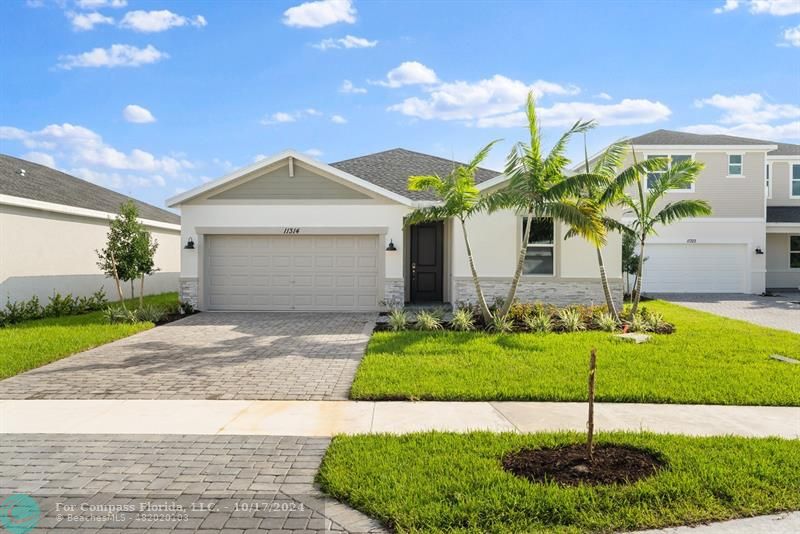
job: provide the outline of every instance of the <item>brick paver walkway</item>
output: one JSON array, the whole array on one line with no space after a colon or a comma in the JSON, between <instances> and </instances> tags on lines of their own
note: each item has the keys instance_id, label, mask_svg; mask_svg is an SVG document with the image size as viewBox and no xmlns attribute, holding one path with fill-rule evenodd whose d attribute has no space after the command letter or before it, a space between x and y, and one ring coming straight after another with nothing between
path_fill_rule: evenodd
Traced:
<instances>
[{"instance_id":1,"label":"brick paver walkway","mask_svg":"<svg viewBox=\"0 0 800 534\"><path fill-rule=\"evenodd\" d=\"M764 297L756 295L742 294L655 294L647 296L665 300L691 308L727 317L746 321L763 326L791 331L800 333L800 293L786 292L774 297Z\"/></svg>"},{"instance_id":2,"label":"brick paver walkway","mask_svg":"<svg viewBox=\"0 0 800 534\"><path fill-rule=\"evenodd\" d=\"M0 382L0 399L233 399L256 400L319 400L346 399L356 370L364 352L375 318L372 314L292 313L201 313L58 361Z\"/></svg>"},{"instance_id":3,"label":"brick paver walkway","mask_svg":"<svg viewBox=\"0 0 800 534\"><path fill-rule=\"evenodd\" d=\"M379 523L323 495L312 483L329 440L324 438L249 436L172 436L64 435L4 435L0 443L0 496L23 493L32 497L40 509L42 518L33 532L163 532L167 531L221 533L266 532L382 532Z\"/></svg>"}]
</instances>

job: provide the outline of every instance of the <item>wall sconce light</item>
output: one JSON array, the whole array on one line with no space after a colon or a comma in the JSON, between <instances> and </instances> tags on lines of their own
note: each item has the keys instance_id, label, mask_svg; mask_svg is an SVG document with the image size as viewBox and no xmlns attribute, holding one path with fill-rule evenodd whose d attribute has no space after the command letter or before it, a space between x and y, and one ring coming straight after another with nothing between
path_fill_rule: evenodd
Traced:
<instances>
[{"instance_id":1,"label":"wall sconce light","mask_svg":"<svg viewBox=\"0 0 800 534\"><path fill-rule=\"evenodd\" d=\"M395 251L397 250L394 244L392 239L390 239L390 243L389 244L386 248L386 251Z\"/></svg>"},{"instance_id":2,"label":"wall sconce light","mask_svg":"<svg viewBox=\"0 0 800 534\"><path fill-rule=\"evenodd\" d=\"M755 254L758 255L762 255L764 254L763 250L759 247L758 246L755 250Z\"/></svg>"},{"instance_id":3,"label":"wall sconce light","mask_svg":"<svg viewBox=\"0 0 800 534\"><path fill-rule=\"evenodd\" d=\"M191 236L190 238L189 236L186 246L183 248L192 250L195 249L194 242Z\"/></svg>"}]
</instances>

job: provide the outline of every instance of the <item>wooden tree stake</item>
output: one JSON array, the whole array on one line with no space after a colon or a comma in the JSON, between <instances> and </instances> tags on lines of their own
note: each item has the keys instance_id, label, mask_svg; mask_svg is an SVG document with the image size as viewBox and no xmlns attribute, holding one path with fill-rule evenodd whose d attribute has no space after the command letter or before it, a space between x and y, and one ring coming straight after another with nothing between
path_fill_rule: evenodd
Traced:
<instances>
[{"instance_id":1,"label":"wooden tree stake","mask_svg":"<svg viewBox=\"0 0 800 534\"><path fill-rule=\"evenodd\" d=\"M589 406L587 428L587 455L590 463L593 463L593 444L594 422L594 408L595 386L596 358L596 349L592 348L590 353L588 383L588 400Z\"/></svg>"}]
</instances>

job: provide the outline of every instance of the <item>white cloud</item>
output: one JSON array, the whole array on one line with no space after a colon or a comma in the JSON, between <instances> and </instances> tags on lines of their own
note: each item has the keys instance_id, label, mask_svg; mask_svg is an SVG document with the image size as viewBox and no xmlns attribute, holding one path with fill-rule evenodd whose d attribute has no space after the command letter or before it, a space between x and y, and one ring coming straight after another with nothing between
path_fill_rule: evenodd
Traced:
<instances>
[{"instance_id":1,"label":"white cloud","mask_svg":"<svg viewBox=\"0 0 800 534\"><path fill-rule=\"evenodd\" d=\"M386 87L395 88L408 85L423 84L429 85L437 83L438 79L434 71L420 62L414 61L407 61L388 72L385 81L371 81L370 83L381 85Z\"/></svg>"},{"instance_id":2,"label":"white cloud","mask_svg":"<svg viewBox=\"0 0 800 534\"><path fill-rule=\"evenodd\" d=\"M336 114L331 116L331 122L338 124L345 124L347 123L347 119L340 115Z\"/></svg>"},{"instance_id":3,"label":"white cloud","mask_svg":"<svg viewBox=\"0 0 800 534\"><path fill-rule=\"evenodd\" d=\"M29 152L22 156L22 160L23 159L46 166L52 168L56 168L56 163L54 158L52 155L42 152L33 151Z\"/></svg>"},{"instance_id":4,"label":"white cloud","mask_svg":"<svg viewBox=\"0 0 800 534\"><path fill-rule=\"evenodd\" d=\"M755 93L744 95L727 95L716 94L711 97L695 101L695 106L701 108L707 106L713 107L725 112L718 122L726 124L763 123L779 119L800 118L800 106L789 104L774 104L766 102L762 95Z\"/></svg>"},{"instance_id":5,"label":"white cloud","mask_svg":"<svg viewBox=\"0 0 800 534\"><path fill-rule=\"evenodd\" d=\"M113 8L122 8L127 6L127 0L75 0L76 6L82 9Z\"/></svg>"},{"instance_id":6,"label":"white cloud","mask_svg":"<svg viewBox=\"0 0 800 534\"><path fill-rule=\"evenodd\" d=\"M172 12L168 10L157 10L149 11L137 10L126 13L120 23L120 27L143 33L150 33L166 31L174 27L180 27L190 25L197 27L205 27L207 23L204 17L199 15L189 18Z\"/></svg>"},{"instance_id":7,"label":"white cloud","mask_svg":"<svg viewBox=\"0 0 800 534\"><path fill-rule=\"evenodd\" d=\"M751 0L750 5L750 12L754 14L768 14L778 16L794 15L800 13L800 2L797 0Z\"/></svg>"},{"instance_id":8,"label":"white cloud","mask_svg":"<svg viewBox=\"0 0 800 534\"><path fill-rule=\"evenodd\" d=\"M304 3L290 8L284 12L283 24L293 27L309 27L318 28L341 22L352 24L356 22L356 11L352 4L351 0L319 0Z\"/></svg>"},{"instance_id":9,"label":"white cloud","mask_svg":"<svg viewBox=\"0 0 800 534\"><path fill-rule=\"evenodd\" d=\"M310 156L315 159L320 157L324 154L323 153L322 151L316 148L311 148L304 151L305 154Z\"/></svg>"},{"instance_id":10,"label":"white cloud","mask_svg":"<svg viewBox=\"0 0 800 534\"><path fill-rule=\"evenodd\" d=\"M150 153L140 149L134 149L126 153L104 142L100 135L82 125L62 124L51 124L40 130L34 131L27 131L11 127L0 127L0 139L14 140L22 143L26 148L42 150L58 154L60 158L70 161L74 165L88 168L95 167L102 167L115 170L138 171L150 173L163 173L170 176L176 176L195 166L190 161L169 156L157 157Z\"/></svg>"},{"instance_id":11,"label":"white cloud","mask_svg":"<svg viewBox=\"0 0 800 534\"><path fill-rule=\"evenodd\" d=\"M339 90L339 92L347 94L362 94L367 93L367 89L365 88L355 86L350 80L344 80Z\"/></svg>"},{"instance_id":12,"label":"white cloud","mask_svg":"<svg viewBox=\"0 0 800 534\"><path fill-rule=\"evenodd\" d=\"M313 116L321 116L323 113L313 108L308 108L303 110L292 112L277 112L265 117L260 121L262 125L270 125L295 122L300 119Z\"/></svg>"},{"instance_id":13,"label":"white cloud","mask_svg":"<svg viewBox=\"0 0 800 534\"><path fill-rule=\"evenodd\" d=\"M115 44L108 48L96 48L90 51L75 55L65 55L60 57L59 67L66 70L70 70L74 68L123 67L137 67L142 65L155 63L170 56L151 45L141 48L131 45Z\"/></svg>"},{"instance_id":14,"label":"white cloud","mask_svg":"<svg viewBox=\"0 0 800 534\"><path fill-rule=\"evenodd\" d=\"M129 104L123 110L123 116L126 121L133 123L151 123L156 121L156 119L148 109L134 104Z\"/></svg>"},{"instance_id":15,"label":"white cloud","mask_svg":"<svg viewBox=\"0 0 800 534\"><path fill-rule=\"evenodd\" d=\"M612 100L612 96L605 92L602 92L594 95L592 95L596 98L603 100Z\"/></svg>"},{"instance_id":16,"label":"white cloud","mask_svg":"<svg viewBox=\"0 0 800 534\"><path fill-rule=\"evenodd\" d=\"M423 119L456 120L468 121L512 113L521 109L525 102L528 92L532 91L537 98L547 94L564 95L575 95L581 90L571 85L566 86L542 80L529 84L500 75L496 75L491 78L473 82L459 81L441 84L428 90L428 97L411 97L398 104L388 107L392 111L397 111L405 115Z\"/></svg>"},{"instance_id":17,"label":"white cloud","mask_svg":"<svg viewBox=\"0 0 800 534\"><path fill-rule=\"evenodd\" d=\"M578 120L595 120L602 126L648 124L667 119L671 114L671 110L661 102L644 99L624 99L618 103L612 104L600 104L589 102L571 102L557 103L550 107L537 107L539 120L543 126L570 126ZM526 125L526 118L523 110L509 114L492 116L478 119L476 123L477 127L520 127Z\"/></svg>"},{"instance_id":18,"label":"white cloud","mask_svg":"<svg viewBox=\"0 0 800 534\"><path fill-rule=\"evenodd\" d=\"M795 47L800 47L800 25L785 30L783 34L784 44L789 45Z\"/></svg>"},{"instance_id":19,"label":"white cloud","mask_svg":"<svg viewBox=\"0 0 800 534\"><path fill-rule=\"evenodd\" d=\"M347 48L345 49L358 48L370 48L375 47L378 43L377 39L371 41L367 39L350 35L346 35L345 37L336 39L332 38L325 39L318 43L312 45L313 47L324 51L330 49Z\"/></svg>"},{"instance_id":20,"label":"white cloud","mask_svg":"<svg viewBox=\"0 0 800 534\"><path fill-rule=\"evenodd\" d=\"M739 7L739 0L726 0L723 6L714 9L714 14L719 14L735 10Z\"/></svg>"},{"instance_id":21,"label":"white cloud","mask_svg":"<svg viewBox=\"0 0 800 534\"><path fill-rule=\"evenodd\" d=\"M92 30L97 25L114 23L114 19L97 12L83 13L67 12L67 16L71 23L73 31L85 31Z\"/></svg>"},{"instance_id":22,"label":"white cloud","mask_svg":"<svg viewBox=\"0 0 800 534\"><path fill-rule=\"evenodd\" d=\"M769 140L800 139L800 121L793 121L788 123L776 125L748 123L729 127L713 124L701 124L688 126L680 129L687 132L701 134L722 134L760 139Z\"/></svg>"},{"instance_id":23,"label":"white cloud","mask_svg":"<svg viewBox=\"0 0 800 534\"><path fill-rule=\"evenodd\" d=\"M106 172L84 167L79 167L66 170L70 174L104 187L121 190L129 190L135 188L165 187L167 182L163 176L157 174L144 176L128 173Z\"/></svg>"},{"instance_id":24,"label":"white cloud","mask_svg":"<svg viewBox=\"0 0 800 534\"><path fill-rule=\"evenodd\" d=\"M264 159L266 159L271 156L269 156L264 154L256 154L258 155L254 156L252 161L255 163Z\"/></svg>"}]
</instances>

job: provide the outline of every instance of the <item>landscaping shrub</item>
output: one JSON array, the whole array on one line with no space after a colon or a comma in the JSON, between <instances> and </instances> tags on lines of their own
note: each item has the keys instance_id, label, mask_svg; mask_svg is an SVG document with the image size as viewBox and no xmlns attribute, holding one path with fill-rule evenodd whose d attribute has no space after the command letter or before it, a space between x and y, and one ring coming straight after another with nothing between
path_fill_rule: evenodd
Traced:
<instances>
[{"instance_id":1,"label":"landscaping shrub","mask_svg":"<svg viewBox=\"0 0 800 534\"><path fill-rule=\"evenodd\" d=\"M388 321L389 327L392 331L402 331L408 329L409 318L408 314L402 309L398 308L393 308L388 315L389 319Z\"/></svg>"},{"instance_id":2,"label":"landscaping shrub","mask_svg":"<svg viewBox=\"0 0 800 534\"><path fill-rule=\"evenodd\" d=\"M166 316L168 312L166 309L152 305L144 305L135 311L135 316L138 321L147 322L158 323Z\"/></svg>"},{"instance_id":3,"label":"landscaping shrub","mask_svg":"<svg viewBox=\"0 0 800 534\"><path fill-rule=\"evenodd\" d=\"M553 323L551 317L551 315L543 310L540 310L533 315L525 318L525 324L530 331L538 333L547 333L552 331L553 327Z\"/></svg>"},{"instance_id":4,"label":"landscaping shrub","mask_svg":"<svg viewBox=\"0 0 800 534\"><path fill-rule=\"evenodd\" d=\"M560 327L566 332L575 332L585 330L586 326L583 319L583 315L580 309L574 308L564 308L558 312L558 322Z\"/></svg>"},{"instance_id":5,"label":"landscaping shrub","mask_svg":"<svg viewBox=\"0 0 800 534\"><path fill-rule=\"evenodd\" d=\"M492 323L489 329L497 333L510 333L514 331L514 323L508 316L504 317L499 315L500 314L495 314L492 319Z\"/></svg>"},{"instance_id":6,"label":"landscaping shrub","mask_svg":"<svg viewBox=\"0 0 800 534\"><path fill-rule=\"evenodd\" d=\"M70 293L63 296L59 293L54 293L46 306L42 306L36 295L27 301L12 302L8 301L4 309L0 310L0 327L6 326L24 321L40 319L47 317L58 317L70 315L76 315L101 310L107 303L105 292L102 288L89 297L73 297Z\"/></svg>"},{"instance_id":7,"label":"landscaping shrub","mask_svg":"<svg viewBox=\"0 0 800 534\"><path fill-rule=\"evenodd\" d=\"M612 332L616 330L618 326L618 324L616 320L612 314L608 312L600 312L595 316L594 321L595 325L601 330L609 332Z\"/></svg>"},{"instance_id":8,"label":"landscaping shrub","mask_svg":"<svg viewBox=\"0 0 800 534\"><path fill-rule=\"evenodd\" d=\"M473 310L466 308L462 308L455 311L450 325L453 330L460 331L470 331L475 329L475 320Z\"/></svg>"},{"instance_id":9,"label":"landscaping shrub","mask_svg":"<svg viewBox=\"0 0 800 534\"><path fill-rule=\"evenodd\" d=\"M436 312L421 311L416 314L416 325L417 329L430 331L443 329L441 318Z\"/></svg>"},{"instance_id":10,"label":"landscaping shrub","mask_svg":"<svg viewBox=\"0 0 800 534\"><path fill-rule=\"evenodd\" d=\"M136 316L132 311L116 306L108 306L103 312L103 318L110 324L132 324L138 322Z\"/></svg>"}]
</instances>

